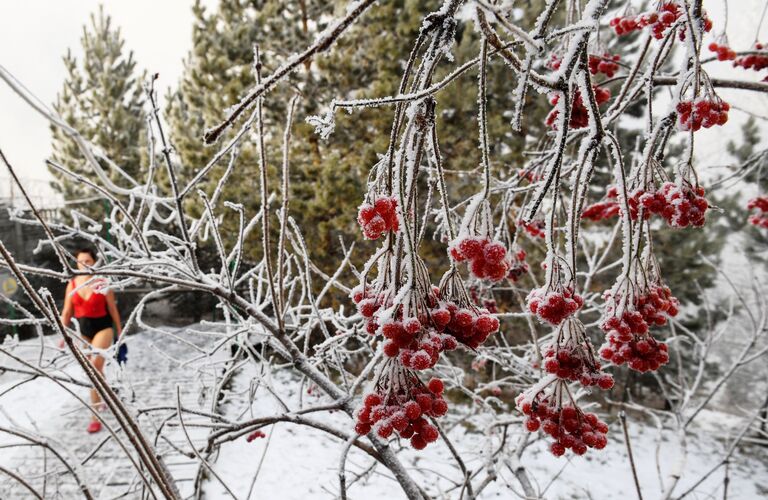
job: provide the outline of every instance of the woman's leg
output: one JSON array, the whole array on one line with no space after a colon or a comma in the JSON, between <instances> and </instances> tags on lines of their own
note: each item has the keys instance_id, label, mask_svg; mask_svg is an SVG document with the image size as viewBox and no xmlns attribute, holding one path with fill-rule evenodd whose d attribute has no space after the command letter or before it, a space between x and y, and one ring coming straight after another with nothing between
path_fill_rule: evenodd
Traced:
<instances>
[{"instance_id":1,"label":"woman's leg","mask_svg":"<svg viewBox=\"0 0 768 500\"><path fill-rule=\"evenodd\" d=\"M111 346L113 338L113 332L112 328L106 328L96 333L96 334L90 342L93 347L100 349L106 349ZM103 374L104 357L96 354L90 356L91 362L98 371ZM91 390L91 399L94 410L101 401L98 393L95 388ZM98 420L94 415L91 420Z\"/></svg>"}]
</instances>

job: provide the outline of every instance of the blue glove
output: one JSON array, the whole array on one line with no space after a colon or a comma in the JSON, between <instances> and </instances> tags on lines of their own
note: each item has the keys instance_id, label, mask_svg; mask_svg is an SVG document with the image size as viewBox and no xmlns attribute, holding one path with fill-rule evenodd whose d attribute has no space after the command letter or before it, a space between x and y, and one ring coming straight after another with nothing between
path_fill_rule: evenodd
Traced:
<instances>
[{"instance_id":1,"label":"blue glove","mask_svg":"<svg viewBox=\"0 0 768 500\"><path fill-rule=\"evenodd\" d=\"M127 344L123 343L119 346L116 356L115 356L119 364L124 364L127 360L127 355L128 351Z\"/></svg>"}]
</instances>

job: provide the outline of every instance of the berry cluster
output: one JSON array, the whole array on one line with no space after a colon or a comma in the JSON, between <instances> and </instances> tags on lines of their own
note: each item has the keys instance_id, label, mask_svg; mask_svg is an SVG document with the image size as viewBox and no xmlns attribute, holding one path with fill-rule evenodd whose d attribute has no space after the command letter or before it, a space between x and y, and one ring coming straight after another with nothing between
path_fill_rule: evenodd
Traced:
<instances>
[{"instance_id":1,"label":"berry cluster","mask_svg":"<svg viewBox=\"0 0 768 500\"><path fill-rule=\"evenodd\" d=\"M669 287L659 282L648 285L645 291L637 296L635 300L636 309L641 315L646 324L650 326L662 326L666 324L668 317L675 317L679 311L679 300L673 296Z\"/></svg>"},{"instance_id":2,"label":"berry cluster","mask_svg":"<svg viewBox=\"0 0 768 500\"><path fill-rule=\"evenodd\" d=\"M519 250L511 254L512 258L511 259L509 271L506 278L513 282L517 282L521 277L529 272L529 267L525 259L526 257L526 251L520 248Z\"/></svg>"},{"instance_id":3,"label":"berry cluster","mask_svg":"<svg viewBox=\"0 0 768 500\"><path fill-rule=\"evenodd\" d=\"M442 336L432 329L423 329L420 321L416 318L409 318L402 322L395 321L384 323L380 329L383 335L387 340L382 347L385 355L391 358L399 357L400 362L404 367L416 370L424 370L432 367L437 363L440 352L457 348L456 340L448 336Z\"/></svg>"},{"instance_id":4,"label":"berry cluster","mask_svg":"<svg viewBox=\"0 0 768 500\"><path fill-rule=\"evenodd\" d=\"M529 236L533 238L545 238L545 221L540 219L533 220L529 222L524 221L523 219L519 219L517 223L519 227L522 227Z\"/></svg>"},{"instance_id":5,"label":"berry cluster","mask_svg":"<svg viewBox=\"0 0 768 500\"><path fill-rule=\"evenodd\" d=\"M599 221L612 218L619 214L619 204L615 201L606 200L604 201L597 202L585 208L582 214L582 217L596 222Z\"/></svg>"},{"instance_id":6,"label":"berry cluster","mask_svg":"<svg viewBox=\"0 0 768 500\"><path fill-rule=\"evenodd\" d=\"M681 187L668 181L654 194L652 201L649 193L642 195L640 201L646 209L653 213L659 213L671 227L684 228L689 226L700 227L704 225L706 213L709 205L704 195L704 187L693 188L687 184ZM664 198L662 205L659 193Z\"/></svg>"},{"instance_id":7,"label":"berry cluster","mask_svg":"<svg viewBox=\"0 0 768 500\"><path fill-rule=\"evenodd\" d=\"M703 127L708 128L715 126L723 126L728 120L728 111L731 109L729 104L719 99L698 98L693 101L680 101L676 108L679 115L679 128L686 131L690 130L697 131Z\"/></svg>"},{"instance_id":8,"label":"berry cluster","mask_svg":"<svg viewBox=\"0 0 768 500\"><path fill-rule=\"evenodd\" d=\"M555 325L559 325L562 321L571 316L583 306L583 298L578 294L574 292L572 287L567 287L559 285L555 287L543 287L531 290L526 299L530 312L534 314L542 321Z\"/></svg>"},{"instance_id":9,"label":"berry cluster","mask_svg":"<svg viewBox=\"0 0 768 500\"><path fill-rule=\"evenodd\" d=\"M650 26L654 37L657 39L662 39L666 30L676 23L681 14L679 6L675 3L671 2L666 2L659 7L658 11L644 13L634 16L617 17L611 20L609 24L613 27L617 35L621 36L635 31L639 31L646 27Z\"/></svg>"},{"instance_id":10,"label":"berry cluster","mask_svg":"<svg viewBox=\"0 0 768 500\"><path fill-rule=\"evenodd\" d=\"M758 54L750 54L740 57L734 61L733 65L747 69L751 69L755 71L759 71L767 67L768 67L768 53L762 53ZM755 51L763 51L764 45L760 43L755 43Z\"/></svg>"},{"instance_id":11,"label":"berry cluster","mask_svg":"<svg viewBox=\"0 0 768 500\"><path fill-rule=\"evenodd\" d=\"M425 386L412 373L404 372L399 374L401 378L396 391L377 390L364 396L363 405L357 412L355 431L360 435L368 434L372 429L381 438L387 439L395 432L404 439L410 439L411 446L418 450L424 449L428 443L435 442L439 436L438 428L430 424L424 417L439 417L446 414L448 406L442 395L445 386L441 380L434 378Z\"/></svg>"},{"instance_id":12,"label":"berry cluster","mask_svg":"<svg viewBox=\"0 0 768 500\"><path fill-rule=\"evenodd\" d=\"M639 213L639 207L643 208L642 217L647 220L653 214L661 216L671 227L684 228L689 226L700 227L704 224L706 211L709 207L702 187L693 188L688 186L681 188L671 182L665 182L660 189L652 191L646 191L640 188L629 194L627 202L632 220L637 220ZM582 213L582 218L594 221L598 221L614 217L621 213L621 205L617 199L618 193L615 187L610 187L604 199L586 207Z\"/></svg>"},{"instance_id":13,"label":"berry cluster","mask_svg":"<svg viewBox=\"0 0 768 500\"><path fill-rule=\"evenodd\" d=\"M591 220L596 222L614 217L621 213L621 207L618 198L618 189L614 186L610 186L607 190L605 199L586 207L582 213L582 218ZM638 213L639 197L643 192L637 191L628 197L628 203L630 210L630 215L633 220L637 219Z\"/></svg>"},{"instance_id":14,"label":"berry cluster","mask_svg":"<svg viewBox=\"0 0 768 500\"><path fill-rule=\"evenodd\" d=\"M530 169L526 168L518 170L518 176L527 180L532 183L538 181L542 179L542 175L536 173Z\"/></svg>"},{"instance_id":15,"label":"berry cluster","mask_svg":"<svg viewBox=\"0 0 768 500\"><path fill-rule=\"evenodd\" d=\"M590 343L586 335L583 325L577 319L569 318L558 327L556 339L545 349L543 366L545 371L556 376L562 380L578 382L587 387L596 385L604 390L608 390L615 384L612 375L601 372L601 364L595 357Z\"/></svg>"},{"instance_id":16,"label":"berry cluster","mask_svg":"<svg viewBox=\"0 0 768 500\"><path fill-rule=\"evenodd\" d=\"M460 342L474 350L486 341L489 336L499 330L499 320L486 309L474 307L469 303L462 305L452 300L437 300L441 292L435 288L428 301L428 310L419 317L401 318L402 312L395 313L395 318L379 323L379 312L384 302L379 295L372 299L369 287L364 294L360 286L353 290L352 297L357 304L358 310L363 317L367 318L366 331L372 335L380 333L386 340L383 346L384 353L391 358L397 357L403 366L417 370L423 370L433 367L437 361L441 352L455 350ZM386 301L387 308L391 306L391 301Z\"/></svg>"},{"instance_id":17,"label":"berry cluster","mask_svg":"<svg viewBox=\"0 0 768 500\"><path fill-rule=\"evenodd\" d=\"M398 232L399 226L399 221L396 213L397 201L394 197L379 197L373 204L365 203L360 206L357 220L363 231L365 237L372 240L376 240L384 233L388 231Z\"/></svg>"},{"instance_id":18,"label":"berry cluster","mask_svg":"<svg viewBox=\"0 0 768 500\"><path fill-rule=\"evenodd\" d=\"M569 123L569 128L574 129L583 128L589 126L589 114L582 98L580 91L577 89L574 95ZM610 90L593 84L593 89L597 105L601 105L609 100L611 96ZM557 118L560 112L556 109L551 110L546 119L546 124L551 127L557 128ZM550 98L550 102L554 107L559 101L560 94L552 94Z\"/></svg>"},{"instance_id":19,"label":"berry cluster","mask_svg":"<svg viewBox=\"0 0 768 500\"><path fill-rule=\"evenodd\" d=\"M602 55L590 54L588 58L588 64L589 70L592 75L597 75L599 72L604 74L611 79L619 68L619 65L615 63L620 60L620 56L617 54L611 54L606 52ZM547 67L553 70L558 70L561 64L562 60L560 56L554 53L553 53L547 65Z\"/></svg>"},{"instance_id":20,"label":"berry cluster","mask_svg":"<svg viewBox=\"0 0 768 500\"><path fill-rule=\"evenodd\" d=\"M385 301L384 295L373 293L371 287L367 286L363 288L362 285L354 288L351 293L352 301L356 304L358 312L366 319L365 328L368 333L372 335L376 334L379 328L377 321L377 313L383 305L390 306L392 301Z\"/></svg>"},{"instance_id":21,"label":"berry cluster","mask_svg":"<svg viewBox=\"0 0 768 500\"><path fill-rule=\"evenodd\" d=\"M700 227L704 225L706 210L710 207L704 196L704 191L702 187L693 188L687 185L681 188L671 182L665 182L659 190L647 192L641 189L636 190L629 198L630 211L632 219L636 219L638 214L637 208L640 204L643 208L643 218L647 219L653 214L661 216L671 227L684 228L689 226Z\"/></svg>"},{"instance_id":22,"label":"berry cluster","mask_svg":"<svg viewBox=\"0 0 768 500\"><path fill-rule=\"evenodd\" d=\"M714 42L710 43L708 47L711 52L716 52L718 61L735 60L737 56L736 52L726 45L721 45Z\"/></svg>"},{"instance_id":23,"label":"berry cluster","mask_svg":"<svg viewBox=\"0 0 768 500\"><path fill-rule=\"evenodd\" d=\"M626 364L635 371L642 372L654 371L668 362L669 358L666 344L655 340L649 333L648 324L641 313L633 308L627 307L620 316L614 314L613 306L610 306L607 311L608 317L602 322L601 327L606 333L606 341L600 349L600 356L618 366Z\"/></svg>"},{"instance_id":24,"label":"berry cluster","mask_svg":"<svg viewBox=\"0 0 768 500\"><path fill-rule=\"evenodd\" d=\"M748 210L756 210L756 213L749 217L749 223L762 228L768 229L768 196L761 196L752 199L748 202L747 207Z\"/></svg>"},{"instance_id":25,"label":"berry cluster","mask_svg":"<svg viewBox=\"0 0 768 500\"><path fill-rule=\"evenodd\" d=\"M550 57L550 59L546 64L547 67L552 70L555 71L559 69L562 61L562 58L556 53L552 53Z\"/></svg>"},{"instance_id":26,"label":"berry cluster","mask_svg":"<svg viewBox=\"0 0 768 500\"><path fill-rule=\"evenodd\" d=\"M666 31L676 23L683 13L678 4L674 2L664 2L657 11L644 13L634 16L616 17L610 21L610 26L613 27L617 35L621 36L635 31L639 31L646 27L650 27L654 38L659 39L664 38ZM711 31L713 24L704 12L702 18L704 31L707 32ZM679 36L680 40L685 40L685 30L680 30Z\"/></svg>"},{"instance_id":27,"label":"berry cluster","mask_svg":"<svg viewBox=\"0 0 768 500\"><path fill-rule=\"evenodd\" d=\"M481 309L477 310L470 308L458 308L456 304L452 303L448 303L447 308L450 314L450 320L446 326L446 332L470 348L475 349L485 342L489 336L499 330L499 322L497 318L491 315L485 310Z\"/></svg>"},{"instance_id":28,"label":"berry cluster","mask_svg":"<svg viewBox=\"0 0 768 500\"><path fill-rule=\"evenodd\" d=\"M528 392L520 394L516 400L517 408L527 416L525 427L530 432L535 432L540 429L553 438L554 442L550 446L551 453L556 456L562 456L567 449L571 449L575 455L583 455L588 448L603 449L607 443L606 433L609 427L593 413L585 413L577 405L561 405L555 403L556 398L541 391L535 394ZM562 382L557 382L553 393Z\"/></svg>"},{"instance_id":29,"label":"berry cluster","mask_svg":"<svg viewBox=\"0 0 768 500\"><path fill-rule=\"evenodd\" d=\"M507 251L503 244L497 241L492 241L487 238L467 236L454 240L449 247L449 255L457 262L468 261L471 274L480 279L487 279L494 282L500 281L506 277L510 267L507 261Z\"/></svg>"},{"instance_id":30,"label":"berry cluster","mask_svg":"<svg viewBox=\"0 0 768 500\"><path fill-rule=\"evenodd\" d=\"M611 54L607 52L602 55L589 55L588 62L589 71L592 75L596 75L600 73L605 74L608 78L612 78L619 68L619 66L616 62L620 60L620 56L617 54Z\"/></svg>"}]
</instances>

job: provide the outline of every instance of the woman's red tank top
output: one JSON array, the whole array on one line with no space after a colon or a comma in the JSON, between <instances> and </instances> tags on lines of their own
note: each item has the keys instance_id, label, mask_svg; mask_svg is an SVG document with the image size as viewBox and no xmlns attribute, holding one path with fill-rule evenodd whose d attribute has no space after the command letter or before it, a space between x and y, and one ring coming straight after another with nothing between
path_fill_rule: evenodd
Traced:
<instances>
[{"instance_id":1,"label":"woman's red tank top","mask_svg":"<svg viewBox=\"0 0 768 500\"><path fill-rule=\"evenodd\" d=\"M107 315L106 298L104 294L92 292L86 301L77 291L72 291L72 302L74 309L74 316L77 318L95 318L102 317ZM72 283L73 289L77 286L73 279Z\"/></svg>"}]
</instances>

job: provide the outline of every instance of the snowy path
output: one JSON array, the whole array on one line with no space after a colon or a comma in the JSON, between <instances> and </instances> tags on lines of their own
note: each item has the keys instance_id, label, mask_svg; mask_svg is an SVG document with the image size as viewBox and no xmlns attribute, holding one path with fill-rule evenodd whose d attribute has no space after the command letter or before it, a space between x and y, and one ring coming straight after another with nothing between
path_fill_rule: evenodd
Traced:
<instances>
[{"instance_id":1,"label":"snowy path","mask_svg":"<svg viewBox=\"0 0 768 500\"><path fill-rule=\"evenodd\" d=\"M248 443L244 437L223 445L214 462L214 469L239 499L322 500L338 498L338 467L342 443L317 430L282 423L264 429L268 437ZM129 364L122 383L118 383L114 371L107 374L120 389L122 396L131 401L130 386L136 395L132 408L176 407L176 386L180 387L183 406L209 412L216 372L220 374L224 364L217 364L215 373L199 370L202 364L181 367L170 358L192 359L195 349L148 332L130 336ZM546 451L546 442L535 442L523 455L523 461L545 499L617 499L636 498L620 428L612 417L608 448L582 457L556 459ZM0 424L51 437L53 446L82 462L108 434L88 435L85 430L89 416L71 396L47 380L35 380L12 390L0 400ZM54 473L61 470L49 452L46 457L38 447L2 447L21 440L0 432L0 465L18 472L48 499L83 498L69 474ZM677 494L682 493L719 461L730 437L744 424L742 419L731 415L705 412L701 423L688 438L688 455ZM111 439L78 470L97 499L141 499L134 471ZM222 410L229 419L239 420L253 416L274 414L280 407L265 386L251 384L261 367L248 363L235 375ZM372 466L371 458L353 448L347 462L350 499L396 500L404 497L386 469ZM764 499L768 493L768 451L753 445L730 466L729 499ZM437 479L440 473L449 473L455 465L444 443L439 442L418 453L406 448L399 455L418 480L439 498L456 498L449 482ZM630 424L633 448L645 499L661 498L655 459L657 454L655 429L634 419ZM194 461L175 451L164 439L186 450L190 449L174 418L162 430L159 449L185 499L192 493L198 470ZM482 419L474 418L450 430L450 436L472 470L484 467L486 450L481 446ZM295 408L300 398L311 405L323 404L325 398L315 390L310 391L284 370L267 376L271 389L288 405ZM481 499L513 499L520 486L504 464L497 464L498 478L482 493ZM722 498L723 472L722 468L686 499ZM664 433L658 452L665 476L680 452L671 434ZM29 498L18 485L4 477L0 481L0 499ZM147 436L152 440L168 409L140 419ZM203 499L229 498L219 483L209 477L203 481ZM348 416L336 412L315 415L317 419L345 427L352 425ZM0 374L0 394L21 380L19 375ZM207 428L189 427L194 443L200 444L207 434ZM71 364L62 370L81 380L80 368ZM188 418L186 424L206 423L202 417ZM510 440L516 440L521 429L510 428ZM88 398L87 388L74 389L80 397ZM254 394L252 406L247 402L246 393ZM203 393L191 392L202 385ZM557 482L549 482L559 474ZM438 490L448 493L441 497Z\"/></svg>"},{"instance_id":2,"label":"snowy path","mask_svg":"<svg viewBox=\"0 0 768 500\"><path fill-rule=\"evenodd\" d=\"M163 419L173 411L167 407L175 407L177 385L180 389L182 407L206 412L211 410L210 394L217 380L213 371L223 368L202 363L180 366L170 358L185 359L193 358L193 349L168 338L143 332L129 337L129 359L126 369L119 373L115 365L107 368L107 378L131 408L166 407L162 410L142 415L140 420L147 439L157 441L159 451L184 498L192 493L198 469L196 462L176 451L173 446L189 450L189 444L175 417L163 425ZM54 438L52 445L80 463L90 456L78 472L96 498L140 498L141 485L137 483L135 470L123 452L109 436L106 430L90 436L85 429L89 421L89 413L76 399L49 380L38 379L18 387L3 397L0 409L0 425ZM25 478L46 498L81 498L80 493L71 475L56 473L63 468L38 447L0 448L0 463ZM4 478L0 483L0 499L23 498L22 493L29 494L17 484ZM206 427L187 427L193 442L197 445L203 443L208 433ZM22 377L5 374L0 376L0 392L18 382ZM79 367L70 363L63 370L80 381L85 379ZM0 445L22 442L19 438L0 432ZM209 419L203 417L185 418L185 424L209 423ZM87 388L75 387L74 392L86 401L89 397ZM108 423L115 424L115 420L108 411L103 414ZM190 392L203 386L203 392Z\"/></svg>"}]
</instances>

